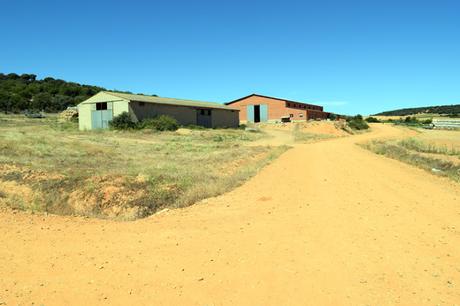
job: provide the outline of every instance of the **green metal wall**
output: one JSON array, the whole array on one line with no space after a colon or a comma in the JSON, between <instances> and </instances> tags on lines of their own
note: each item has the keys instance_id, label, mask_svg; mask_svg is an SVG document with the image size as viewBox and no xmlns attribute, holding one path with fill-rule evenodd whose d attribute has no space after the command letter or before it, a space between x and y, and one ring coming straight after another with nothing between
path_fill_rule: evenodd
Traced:
<instances>
[{"instance_id":1,"label":"green metal wall","mask_svg":"<svg viewBox=\"0 0 460 306\"><path fill-rule=\"evenodd\" d=\"M106 122L112 118L124 112L128 112L134 121L139 121L147 118L151 118L162 114L174 117L180 124L184 125L197 124L197 108L188 106L176 106L151 103L145 103L141 104L135 101L132 102L101 92L78 105L79 117L79 126L80 130L89 130L97 128L107 128ZM216 109L212 109L211 127L238 127L239 123L238 111L232 110ZM96 103L107 102L107 110L101 111L96 111Z\"/></svg>"},{"instance_id":2,"label":"green metal wall","mask_svg":"<svg viewBox=\"0 0 460 306\"><path fill-rule=\"evenodd\" d=\"M101 92L90 98L84 101L78 105L79 119L79 129L82 130L92 130L90 129L100 128L100 126L93 126L93 116L97 116L97 115L101 116L104 121L109 120L114 117L124 112L129 112L129 101ZM100 113L99 114L93 115L93 112L96 112L96 104L101 102L107 102L108 110L104 114ZM107 126L103 125L102 128L104 128Z\"/></svg>"}]
</instances>

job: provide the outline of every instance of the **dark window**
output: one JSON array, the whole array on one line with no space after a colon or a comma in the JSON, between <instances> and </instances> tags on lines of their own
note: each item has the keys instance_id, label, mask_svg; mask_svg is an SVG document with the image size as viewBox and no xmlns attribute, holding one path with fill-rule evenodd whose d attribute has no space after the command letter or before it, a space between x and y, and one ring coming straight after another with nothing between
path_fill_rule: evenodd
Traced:
<instances>
[{"instance_id":1,"label":"dark window","mask_svg":"<svg viewBox=\"0 0 460 306\"><path fill-rule=\"evenodd\" d=\"M211 110L209 109L200 109L199 112L200 115L207 116L211 116Z\"/></svg>"},{"instance_id":2,"label":"dark window","mask_svg":"<svg viewBox=\"0 0 460 306\"><path fill-rule=\"evenodd\" d=\"M290 103L287 103L287 107L290 107Z\"/></svg>"},{"instance_id":3,"label":"dark window","mask_svg":"<svg viewBox=\"0 0 460 306\"><path fill-rule=\"evenodd\" d=\"M107 102L99 102L101 103L96 103L96 110L107 110Z\"/></svg>"},{"instance_id":4,"label":"dark window","mask_svg":"<svg viewBox=\"0 0 460 306\"><path fill-rule=\"evenodd\" d=\"M145 106L145 102L139 102L139 106Z\"/></svg>"},{"instance_id":5,"label":"dark window","mask_svg":"<svg viewBox=\"0 0 460 306\"><path fill-rule=\"evenodd\" d=\"M295 116L292 114L290 114L291 119L293 117Z\"/></svg>"}]
</instances>

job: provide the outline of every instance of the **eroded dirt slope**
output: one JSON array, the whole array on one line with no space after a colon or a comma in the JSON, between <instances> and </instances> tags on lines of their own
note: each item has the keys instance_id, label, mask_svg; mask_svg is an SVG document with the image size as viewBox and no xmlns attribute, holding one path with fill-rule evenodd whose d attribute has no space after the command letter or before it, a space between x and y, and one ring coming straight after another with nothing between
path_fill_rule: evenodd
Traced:
<instances>
[{"instance_id":1,"label":"eroded dirt slope","mask_svg":"<svg viewBox=\"0 0 460 306\"><path fill-rule=\"evenodd\" d=\"M405 132L389 126L373 126L373 133L297 146L283 155L246 184L232 192L185 209L171 211L146 219L128 223L55 216L43 216L6 212L0 213L0 302L10 305L35 303L49 305L113 304L188 305L350 305L454 305L460 303L460 185L396 161L380 157L359 147L354 143L376 137L395 137Z\"/></svg>"}]
</instances>

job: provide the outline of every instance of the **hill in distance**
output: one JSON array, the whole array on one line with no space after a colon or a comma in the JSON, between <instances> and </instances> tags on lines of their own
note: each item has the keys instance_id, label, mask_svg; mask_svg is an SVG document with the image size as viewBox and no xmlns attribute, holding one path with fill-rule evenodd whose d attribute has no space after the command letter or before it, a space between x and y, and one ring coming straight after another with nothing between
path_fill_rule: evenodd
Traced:
<instances>
[{"instance_id":1,"label":"hill in distance","mask_svg":"<svg viewBox=\"0 0 460 306\"><path fill-rule=\"evenodd\" d=\"M103 87L79 84L49 77L39 80L35 74L23 74L19 75L14 73L6 74L0 73L0 111L5 113L10 112L34 111L57 112L61 111L70 106L74 106L94 95L101 91L107 91ZM111 90L115 92L132 93L127 91L123 91Z\"/></svg>"},{"instance_id":2,"label":"hill in distance","mask_svg":"<svg viewBox=\"0 0 460 306\"><path fill-rule=\"evenodd\" d=\"M460 104L455 105L449 105L433 106L413 108L407 108L388 111L382 112L373 115L375 116L406 116L413 115L421 113L432 114L440 114L450 116L460 116Z\"/></svg>"}]
</instances>

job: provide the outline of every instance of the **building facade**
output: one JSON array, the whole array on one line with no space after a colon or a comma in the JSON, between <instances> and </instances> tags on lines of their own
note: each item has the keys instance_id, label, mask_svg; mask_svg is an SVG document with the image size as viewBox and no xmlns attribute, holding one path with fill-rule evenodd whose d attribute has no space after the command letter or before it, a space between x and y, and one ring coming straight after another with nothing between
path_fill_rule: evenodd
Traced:
<instances>
[{"instance_id":1,"label":"building facade","mask_svg":"<svg viewBox=\"0 0 460 306\"><path fill-rule=\"evenodd\" d=\"M129 113L133 121L136 122L162 115L167 115L176 119L180 125L198 125L210 128L235 128L239 126L239 110L222 104L217 103L159 97L110 92L101 92L78 105L79 119L79 130L105 129L109 127L109 122L116 116L124 112Z\"/></svg>"},{"instance_id":2,"label":"building facade","mask_svg":"<svg viewBox=\"0 0 460 306\"><path fill-rule=\"evenodd\" d=\"M239 118L241 122L272 122L295 121L304 121L312 119L327 119L330 113L324 111L322 106L272 97L254 94L226 103L228 105L239 110Z\"/></svg>"}]
</instances>

